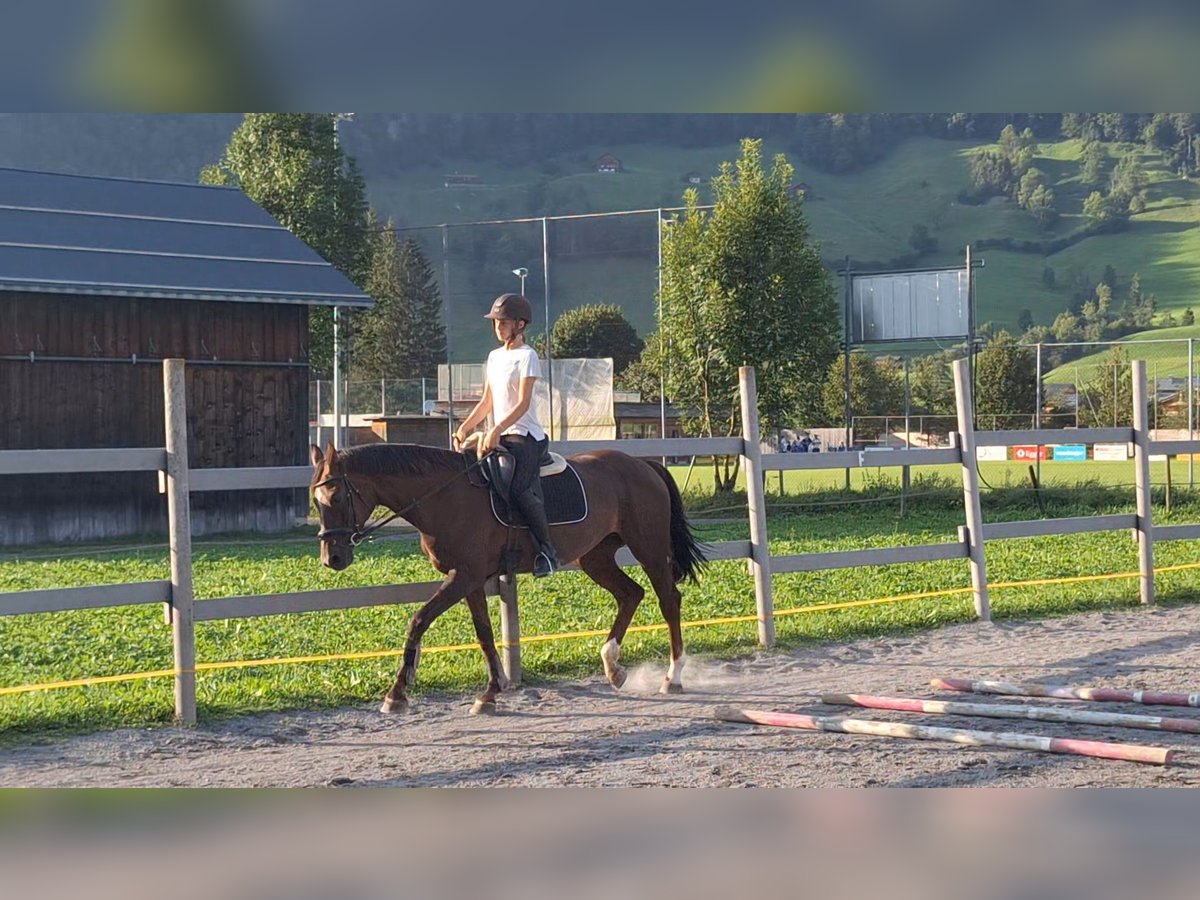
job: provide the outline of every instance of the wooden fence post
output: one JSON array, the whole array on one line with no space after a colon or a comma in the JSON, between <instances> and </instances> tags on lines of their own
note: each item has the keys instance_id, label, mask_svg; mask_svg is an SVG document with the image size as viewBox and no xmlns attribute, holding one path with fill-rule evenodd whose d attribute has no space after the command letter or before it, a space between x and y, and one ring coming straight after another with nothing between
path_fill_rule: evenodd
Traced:
<instances>
[{"instance_id":1,"label":"wooden fence post","mask_svg":"<svg viewBox=\"0 0 1200 900\"><path fill-rule=\"evenodd\" d=\"M502 648L502 663L512 686L518 686L522 678L518 600L515 576L510 577L501 574L497 579L500 602L500 617Z\"/></svg>"},{"instance_id":2,"label":"wooden fence post","mask_svg":"<svg viewBox=\"0 0 1200 900\"><path fill-rule=\"evenodd\" d=\"M171 614L175 676L175 715L183 723L194 724L196 720L195 646L190 521L189 472L188 466L185 363L183 359L166 359L163 365L165 413L166 485L170 550Z\"/></svg>"},{"instance_id":3,"label":"wooden fence post","mask_svg":"<svg viewBox=\"0 0 1200 900\"><path fill-rule=\"evenodd\" d=\"M772 647L775 641L770 560L766 519L765 498L762 473L755 369L744 366L739 368L739 386L744 445L742 455L744 461L749 520L751 551L750 565L755 585L759 643L765 647Z\"/></svg>"},{"instance_id":4,"label":"wooden fence post","mask_svg":"<svg viewBox=\"0 0 1200 900\"><path fill-rule=\"evenodd\" d=\"M978 473L978 463L975 444L970 377L970 369L966 361L958 360L953 363L957 414L958 440L961 459L966 524L964 536L967 544L976 616L983 621L991 621L988 593Z\"/></svg>"},{"instance_id":5,"label":"wooden fence post","mask_svg":"<svg viewBox=\"0 0 1200 900\"><path fill-rule=\"evenodd\" d=\"M1154 581L1153 536L1149 450L1150 436L1147 413L1148 395L1145 360L1133 360L1131 373L1133 392L1133 429L1134 443L1138 556L1139 560L1139 591L1141 604L1150 604L1154 602Z\"/></svg>"}]
</instances>

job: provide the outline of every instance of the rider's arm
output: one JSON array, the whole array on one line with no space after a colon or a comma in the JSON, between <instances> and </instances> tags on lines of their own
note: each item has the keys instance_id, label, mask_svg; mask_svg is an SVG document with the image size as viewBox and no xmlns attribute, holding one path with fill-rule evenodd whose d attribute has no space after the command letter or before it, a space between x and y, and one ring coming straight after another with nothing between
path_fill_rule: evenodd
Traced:
<instances>
[{"instance_id":1,"label":"rider's arm","mask_svg":"<svg viewBox=\"0 0 1200 900\"><path fill-rule=\"evenodd\" d=\"M454 437L460 445L473 427L489 415L492 410L492 398L489 384L485 382L483 395L467 417L457 428Z\"/></svg>"}]
</instances>

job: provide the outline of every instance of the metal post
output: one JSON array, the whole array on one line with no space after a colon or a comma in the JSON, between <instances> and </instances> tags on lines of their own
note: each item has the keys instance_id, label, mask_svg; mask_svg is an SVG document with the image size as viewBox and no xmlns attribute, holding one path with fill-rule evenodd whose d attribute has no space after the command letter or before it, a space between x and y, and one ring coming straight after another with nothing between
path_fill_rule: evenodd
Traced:
<instances>
[{"instance_id":1,"label":"metal post","mask_svg":"<svg viewBox=\"0 0 1200 900\"><path fill-rule=\"evenodd\" d=\"M746 482L751 548L750 566L755 586L759 643L765 647L772 647L775 641L771 573L759 438L758 405L755 370L751 367L739 367L739 387L743 433L743 459L746 472Z\"/></svg>"},{"instance_id":2,"label":"metal post","mask_svg":"<svg viewBox=\"0 0 1200 900\"><path fill-rule=\"evenodd\" d=\"M321 418L322 414L321 409L321 380L317 378L316 383L316 430L313 443L319 447L321 446Z\"/></svg>"},{"instance_id":3,"label":"metal post","mask_svg":"<svg viewBox=\"0 0 1200 900\"><path fill-rule=\"evenodd\" d=\"M1194 338L1188 338L1188 363L1187 367L1188 379L1187 401L1188 405L1188 440L1195 440L1194 427L1194 412L1195 408L1194 397L1194 376L1193 372L1194 358ZM1188 475L1189 479L1189 489L1194 488L1194 453L1189 453Z\"/></svg>"},{"instance_id":4,"label":"metal post","mask_svg":"<svg viewBox=\"0 0 1200 900\"><path fill-rule=\"evenodd\" d=\"M447 411L447 447L453 447L453 437L455 430L454 395L454 367L451 349L451 297L449 281L448 228L444 224L441 229L442 235L443 267L442 287L445 299L444 313L446 322L448 404Z\"/></svg>"},{"instance_id":5,"label":"metal post","mask_svg":"<svg viewBox=\"0 0 1200 900\"><path fill-rule=\"evenodd\" d=\"M1135 451L1135 466L1137 538L1139 563L1139 592L1142 605L1154 602L1153 534L1149 456L1150 437L1147 425L1147 389L1145 360L1133 360L1132 366L1133 408L1133 432Z\"/></svg>"},{"instance_id":6,"label":"metal post","mask_svg":"<svg viewBox=\"0 0 1200 900\"><path fill-rule=\"evenodd\" d=\"M380 416L387 416L386 391L386 380L381 378L380 383L381 411Z\"/></svg>"},{"instance_id":7,"label":"metal post","mask_svg":"<svg viewBox=\"0 0 1200 900\"><path fill-rule=\"evenodd\" d=\"M970 376L971 368L965 360L956 360L953 364L956 400L958 438L961 460L966 527L959 533L967 545L976 615L981 620L990 621L990 606L988 594L977 459L975 445Z\"/></svg>"},{"instance_id":8,"label":"metal post","mask_svg":"<svg viewBox=\"0 0 1200 900\"><path fill-rule=\"evenodd\" d=\"M1157 431L1159 427L1158 415L1159 411L1159 405L1157 395L1157 387L1159 382L1158 377L1157 361L1155 361L1152 380L1153 410L1153 430Z\"/></svg>"},{"instance_id":9,"label":"metal post","mask_svg":"<svg viewBox=\"0 0 1200 900\"><path fill-rule=\"evenodd\" d=\"M170 554L171 590L170 612L173 641L175 712L177 718L187 724L194 724L196 720L195 642L193 612L194 593L192 581L185 364L183 359L166 359L163 363L166 470Z\"/></svg>"},{"instance_id":10,"label":"metal post","mask_svg":"<svg viewBox=\"0 0 1200 900\"><path fill-rule=\"evenodd\" d=\"M911 429L910 425L911 403L911 395L909 365L909 358L906 354L903 359L904 393L905 413L904 417L905 435L904 448L909 450ZM906 495L910 487L910 466L902 466L902 479L900 503L900 515L905 515Z\"/></svg>"},{"instance_id":11,"label":"metal post","mask_svg":"<svg viewBox=\"0 0 1200 900\"><path fill-rule=\"evenodd\" d=\"M968 313L968 351L967 355L968 371L968 380L971 390L971 401L972 425L975 409L974 405L975 383L975 366L974 362L976 321L974 297L974 283L971 247L967 244L966 251L967 293Z\"/></svg>"},{"instance_id":12,"label":"metal post","mask_svg":"<svg viewBox=\"0 0 1200 900\"><path fill-rule=\"evenodd\" d=\"M498 579L500 603L500 619L502 650L502 662L505 672L513 686L519 685L522 677L519 618L515 577L511 578L502 574Z\"/></svg>"},{"instance_id":13,"label":"metal post","mask_svg":"<svg viewBox=\"0 0 1200 900\"><path fill-rule=\"evenodd\" d=\"M665 361L663 345L664 340L663 327L662 265L662 211L660 207L657 211L657 250L658 323L660 350L660 439L666 439L665 390ZM664 455L660 461L665 468L667 464L667 459Z\"/></svg>"},{"instance_id":14,"label":"metal post","mask_svg":"<svg viewBox=\"0 0 1200 900\"><path fill-rule=\"evenodd\" d=\"M851 313L852 295L852 281L850 269L850 258L847 254L844 263L844 373L845 450L850 451L852 434L851 427L851 351L852 329ZM851 469L845 468L845 488L848 492L851 488Z\"/></svg>"},{"instance_id":15,"label":"metal post","mask_svg":"<svg viewBox=\"0 0 1200 900\"><path fill-rule=\"evenodd\" d=\"M340 307L335 306L333 312L333 443L335 448L341 449L343 445L341 430L342 384L340 334Z\"/></svg>"},{"instance_id":16,"label":"metal post","mask_svg":"<svg viewBox=\"0 0 1200 900\"><path fill-rule=\"evenodd\" d=\"M553 373L553 357L550 312L548 232L547 218L542 216L543 260L544 284L544 305L546 345L547 379L549 406L549 436L552 441L556 439L554 404Z\"/></svg>"},{"instance_id":17,"label":"metal post","mask_svg":"<svg viewBox=\"0 0 1200 900\"><path fill-rule=\"evenodd\" d=\"M1034 425L1035 430L1041 430L1041 416L1043 403L1042 398L1042 345L1040 341L1036 346L1036 371ZM1040 444L1036 444L1035 462L1038 484L1041 484L1041 459Z\"/></svg>"}]
</instances>

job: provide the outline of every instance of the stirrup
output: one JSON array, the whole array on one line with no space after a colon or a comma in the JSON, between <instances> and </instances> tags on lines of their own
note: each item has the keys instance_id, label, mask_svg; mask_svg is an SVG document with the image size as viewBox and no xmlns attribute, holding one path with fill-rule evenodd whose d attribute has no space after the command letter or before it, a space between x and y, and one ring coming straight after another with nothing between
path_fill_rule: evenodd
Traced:
<instances>
[{"instance_id":1,"label":"stirrup","mask_svg":"<svg viewBox=\"0 0 1200 900\"><path fill-rule=\"evenodd\" d=\"M546 577L553 574L559 570L561 566L556 557L549 554L544 551L539 551L535 556L532 575L535 577Z\"/></svg>"}]
</instances>

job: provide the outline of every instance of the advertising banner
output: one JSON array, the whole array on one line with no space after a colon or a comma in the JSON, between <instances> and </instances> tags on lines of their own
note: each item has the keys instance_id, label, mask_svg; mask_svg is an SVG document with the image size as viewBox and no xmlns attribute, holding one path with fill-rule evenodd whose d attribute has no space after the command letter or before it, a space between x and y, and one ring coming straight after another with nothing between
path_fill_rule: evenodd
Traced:
<instances>
[{"instance_id":1,"label":"advertising banner","mask_svg":"<svg viewBox=\"0 0 1200 900\"><path fill-rule=\"evenodd\" d=\"M1018 445L1013 447L1013 460L1026 461L1047 460L1051 459L1051 446Z\"/></svg>"},{"instance_id":2,"label":"advertising banner","mask_svg":"<svg viewBox=\"0 0 1200 900\"><path fill-rule=\"evenodd\" d=\"M1093 445L1093 459L1107 461L1123 461L1128 459L1130 455L1128 443L1098 444Z\"/></svg>"},{"instance_id":3,"label":"advertising banner","mask_svg":"<svg viewBox=\"0 0 1200 900\"><path fill-rule=\"evenodd\" d=\"M1053 447L1052 459L1056 461L1087 461L1087 449L1086 445L1079 445L1057 445Z\"/></svg>"}]
</instances>

